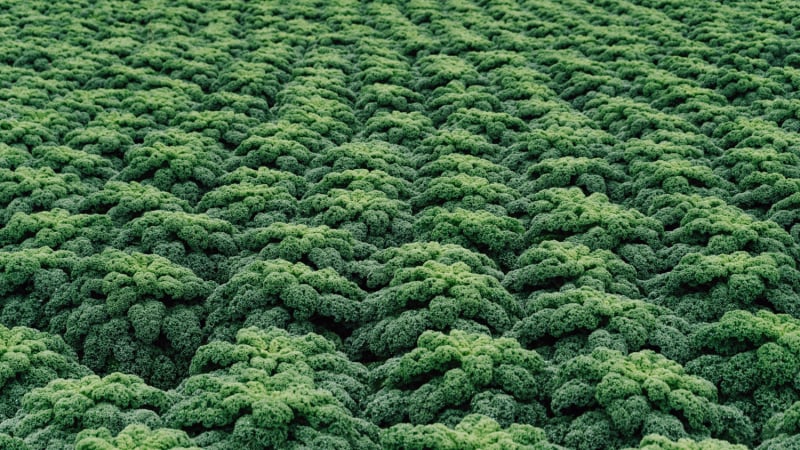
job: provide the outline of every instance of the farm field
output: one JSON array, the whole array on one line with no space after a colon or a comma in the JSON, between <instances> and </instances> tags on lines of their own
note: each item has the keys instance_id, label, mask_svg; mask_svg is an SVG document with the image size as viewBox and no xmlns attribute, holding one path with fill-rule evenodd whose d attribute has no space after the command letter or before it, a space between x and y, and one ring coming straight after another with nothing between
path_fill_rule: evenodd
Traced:
<instances>
[{"instance_id":1,"label":"farm field","mask_svg":"<svg viewBox=\"0 0 800 450\"><path fill-rule=\"evenodd\" d=\"M324 0L69 0L0 0L0 450L510 449L785 450L800 448L800 0Z\"/></svg>"}]
</instances>

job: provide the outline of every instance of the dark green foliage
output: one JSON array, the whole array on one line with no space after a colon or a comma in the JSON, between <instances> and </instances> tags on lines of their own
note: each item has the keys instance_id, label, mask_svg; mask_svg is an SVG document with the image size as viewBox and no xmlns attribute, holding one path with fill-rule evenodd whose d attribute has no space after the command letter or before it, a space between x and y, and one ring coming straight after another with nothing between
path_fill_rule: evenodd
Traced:
<instances>
[{"instance_id":1,"label":"dark green foliage","mask_svg":"<svg viewBox=\"0 0 800 450\"><path fill-rule=\"evenodd\" d=\"M116 224L121 225L139 216L144 212L158 210L187 212L191 209L187 202L171 194L160 190L152 186L143 185L137 182L126 183L115 181L106 182L103 190L87 196L79 205L79 211L86 213L107 214Z\"/></svg>"},{"instance_id":2,"label":"dark green foliage","mask_svg":"<svg viewBox=\"0 0 800 450\"><path fill-rule=\"evenodd\" d=\"M796 402L783 411L777 413L768 420L765 425L763 435L765 440L758 448L761 450L771 450L790 449L798 444L798 435L800 435L800 402Z\"/></svg>"},{"instance_id":3,"label":"dark green foliage","mask_svg":"<svg viewBox=\"0 0 800 450\"><path fill-rule=\"evenodd\" d=\"M519 210L529 218L525 241L531 244L538 243L548 240L565 240L585 245L592 249L618 250L623 244L645 244L651 247L656 247L663 232L662 225L658 221L645 216L635 210L626 208L610 202L604 194L596 193L587 196L578 188L551 188L536 193L519 202Z\"/></svg>"},{"instance_id":4,"label":"dark green foliage","mask_svg":"<svg viewBox=\"0 0 800 450\"><path fill-rule=\"evenodd\" d=\"M800 201L800 194L793 194L773 204L767 212L767 218L781 225L789 231L796 242L800 241L800 228L796 222L798 218L797 211L797 206Z\"/></svg>"},{"instance_id":5,"label":"dark green foliage","mask_svg":"<svg viewBox=\"0 0 800 450\"><path fill-rule=\"evenodd\" d=\"M423 58L418 62L421 67L420 74L423 76L417 85L417 89L435 89L436 87L445 86L453 80L459 80L466 85L475 84L479 78L478 72L473 68L469 62L459 57L444 55L434 55Z\"/></svg>"},{"instance_id":6,"label":"dark green foliage","mask_svg":"<svg viewBox=\"0 0 800 450\"><path fill-rule=\"evenodd\" d=\"M31 160L32 157L28 151L18 147L14 147L4 144L0 144L0 167L6 169L12 170L23 165Z\"/></svg>"},{"instance_id":7,"label":"dark green foliage","mask_svg":"<svg viewBox=\"0 0 800 450\"><path fill-rule=\"evenodd\" d=\"M308 149L301 144L292 140L279 138L275 136L264 137L260 136L251 136L243 141L236 149L236 154L241 156L241 163L247 167L256 168L264 166L274 166L278 169L300 175L304 172L304 168L312 156Z\"/></svg>"},{"instance_id":8,"label":"dark green foliage","mask_svg":"<svg viewBox=\"0 0 800 450\"><path fill-rule=\"evenodd\" d=\"M500 109L500 101L483 86L473 86L465 87L464 83L457 81L452 81L446 85L435 89L431 95L425 106L430 112L430 117L436 126L440 126L447 121L449 116L460 109L473 108L485 111L495 111Z\"/></svg>"},{"instance_id":9,"label":"dark green foliage","mask_svg":"<svg viewBox=\"0 0 800 450\"><path fill-rule=\"evenodd\" d=\"M390 197L380 190L367 190L357 189L353 190L334 188L323 194L316 194L306 197L300 202L299 207L302 214L311 218L311 225L324 225L334 228L340 228L351 232L356 239L378 247L387 247L404 243L412 239L412 224L411 209L407 202Z\"/></svg>"},{"instance_id":10,"label":"dark green foliage","mask_svg":"<svg viewBox=\"0 0 800 450\"><path fill-rule=\"evenodd\" d=\"M235 343L215 342L200 348L192 363L189 377L175 390L181 397L164 418L170 426L193 430L195 441L200 447L212 449L238 448L247 449L286 448L301 446L316 448L349 448L366 449L377 448L378 431L376 426L354 416L355 402L363 397L367 371L359 364L348 361L344 354L335 352L334 344L315 334L294 337L282 330L273 328L266 331L253 328L246 328L238 331Z\"/></svg>"},{"instance_id":11,"label":"dark green foliage","mask_svg":"<svg viewBox=\"0 0 800 450\"><path fill-rule=\"evenodd\" d=\"M733 444L723 440L711 439L695 440L684 438L673 440L657 434L653 434L644 437L637 447L633 447L629 450L635 449L644 450L743 450L747 448L746 446Z\"/></svg>"},{"instance_id":12,"label":"dark green foliage","mask_svg":"<svg viewBox=\"0 0 800 450\"><path fill-rule=\"evenodd\" d=\"M222 185L203 195L197 205L198 209L207 213L210 217L222 219L238 226L253 225L266 226L276 221L287 222L297 214L298 208L297 198L302 195L304 184L303 179L288 172L282 172L261 168L257 171L246 168L241 168L219 179Z\"/></svg>"},{"instance_id":13,"label":"dark green foliage","mask_svg":"<svg viewBox=\"0 0 800 450\"><path fill-rule=\"evenodd\" d=\"M85 255L93 252L103 245L108 243L117 231L114 227L112 222L106 215L92 214L71 214L67 211L62 209L52 209L52 210L29 214L20 212L14 214L4 228L0 229L0 245L10 250L16 248L28 248L49 247L53 249L68 249L79 254Z\"/></svg>"},{"instance_id":14,"label":"dark green foliage","mask_svg":"<svg viewBox=\"0 0 800 450\"><path fill-rule=\"evenodd\" d=\"M367 402L366 414L374 423L390 425L405 422L413 424L430 424L438 422L454 426L466 415L472 413L487 415L505 427L513 423L537 424L545 419L545 407L539 402L549 394L551 373L543 359L536 352L525 350L513 339L501 338L455 330L447 334L431 331L424 332L419 338L415 349L403 355L388 360L372 371L372 379L379 389Z\"/></svg>"},{"instance_id":15,"label":"dark green foliage","mask_svg":"<svg viewBox=\"0 0 800 450\"><path fill-rule=\"evenodd\" d=\"M620 139L642 138L658 130L696 132L694 126L682 118L659 111L646 104L627 99L623 97L613 97L604 93L599 93L596 97L586 102L585 108L589 117L598 122L598 124ZM608 79L595 78L590 83L606 84ZM608 88L614 89L613 85Z\"/></svg>"},{"instance_id":16,"label":"dark green foliage","mask_svg":"<svg viewBox=\"0 0 800 450\"><path fill-rule=\"evenodd\" d=\"M86 185L82 184L80 177L73 173L56 173L49 167L34 168L28 167L19 167L14 170L0 168L0 204L3 208L0 212L0 223L6 224L16 212L28 213L48 210L54 208L62 208L74 211L83 198L91 189Z\"/></svg>"},{"instance_id":17,"label":"dark green foliage","mask_svg":"<svg viewBox=\"0 0 800 450\"><path fill-rule=\"evenodd\" d=\"M738 194L733 197L732 201L736 205L762 214L775 204L794 194L798 191L797 180L800 176L797 169L798 156L790 152L782 152L771 147L749 148L732 148L718 159L718 164L726 169L723 173L732 181L736 183Z\"/></svg>"},{"instance_id":18,"label":"dark green foliage","mask_svg":"<svg viewBox=\"0 0 800 450\"><path fill-rule=\"evenodd\" d=\"M469 154L457 153L446 153L421 167L418 174L427 182L431 182L440 177L454 177L462 174L471 176L484 178L490 182L497 183L501 183L513 185L517 182L515 173L504 166L494 163L487 159Z\"/></svg>"},{"instance_id":19,"label":"dark green foliage","mask_svg":"<svg viewBox=\"0 0 800 450\"><path fill-rule=\"evenodd\" d=\"M717 391L712 383L702 378L686 374L679 364L649 350L625 355L614 350L600 348L587 355L578 356L559 367L550 407L557 417L550 425L550 434L567 446L580 449L601 448L611 442L616 446L636 444L645 434L658 433L674 439L686 437L700 438L713 437L747 444L754 438L752 424L737 407L717 405Z\"/></svg>"},{"instance_id":20,"label":"dark green foliage","mask_svg":"<svg viewBox=\"0 0 800 450\"><path fill-rule=\"evenodd\" d=\"M419 112L414 112L406 113L395 111L388 113L378 113L367 121L366 120L364 132L367 138L377 140L382 140L390 143L412 148L417 145L434 130L430 119Z\"/></svg>"},{"instance_id":21,"label":"dark green foliage","mask_svg":"<svg viewBox=\"0 0 800 450\"><path fill-rule=\"evenodd\" d=\"M64 174L71 173L79 176L83 184L98 187L103 182L116 174L110 161L98 155L64 146L41 145L33 149L30 154L35 158L31 162L31 167L47 167Z\"/></svg>"},{"instance_id":22,"label":"dark green foliage","mask_svg":"<svg viewBox=\"0 0 800 450\"><path fill-rule=\"evenodd\" d=\"M486 254L502 265L507 266L513 264L514 252L522 247L522 237L524 229L521 223L517 220L508 216L496 215L484 210L471 211L458 207L447 209L437 206L425 210L418 215L414 227L419 239L456 244L478 252Z\"/></svg>"},{"instance_id":23,"label":"dark green foliage","mask_svg":"<svg viewBox=\"0 0 800 450\"><path fill-rule=\"evenodd\" d=\"M9 436L9 435L4 433L0 433L0 445L4 448L10 450L30 450L30 447L25 444L23 440Z\"/></svg>"},{"instance_id":24,"label":"dark green foliage","mask_svg":"<svg viewBox=\"0 0 800 450\"><path fill-rule=\"evenodd\" d=\"M503 288L498 280L488 275L472 272L469 266L461 262L446 264L429 260L419 265L399 268L386 287L367 296L364 302L360 328L355 331L350 345L352 353L359 354L366 353L385 358L413 348L419 336L426 330L448 331L452 329L461 329L493 335L498 335L511 328L521 313L521 309L516 299Z\"/></svg>"},{"instance_id":25,"label":"dark green foliage","mask_svg":"<svg viewBox=\"0 0 800 450\"><path fill-rule=\"evenodd\" d=\"M107 428L91 429L80 432L76 438L75 450L93 450L97 449L110 450L133 450L137 449L158 450L200 450L183 431L164 428L152 429L146 425L138 424L131 424L126 427L115 436Z\"/></svg>"},{"instance_id":26,"label":"dark green foliage","mask_svg":"<svg viewBox=\"0 0 800 450\"><path fill-rule=\"evenodd\" d=\"M578 117L555 118L554 123L543 129L538 129L518 135L516 145L512 148L516 151L511 153L504 163L508 167L524 173L528 166L540 160L544 161L548 158L572 157L577 158L595 158L605 156L614 142L613 138L603 131L597 129L593 123L581 123ZM562 123L564 119L568 120L566 124Z\"/></svg>"},{"instance_id":27,"label":"dark green foliage","mask_svg":"<svg viewBox=\"0 0 800 450\"><path fill-rule=\"evenodd\" d=\"M733 185L727 182L716 174L710 167L682 158L673 158L654 161L631 162L628 170L632 178L631 184L619 187L632 198L627 202L642 209L646 209L655 202L658 197L663 195L682 194L686 195L697 194L707 197L715 197L726 198L733 189Z\"/></svg>"},{"instance_id":28,"label":"dark green foliage","mask_svg":"<svg viewBox=\"0 0 800 450\"><path fill-rule=\"evenodd\" d=\"M412 186L408 181L392 176L381 170L351 169L333 172L326 174L319 182L315 183L313 187L307 191L306 195L311 196L337 189L350 190L377 191L381 192L391 199L407 200L411 196Z\"/></svg>"},{"instance_id":29,"label":"dark green foliage","mask_svg":"<svg viewBox=\"0 0 800 450\"><path fill-rule=\"evenodd\" d=\"M265 123L253 128L250 133L254 136L258 136L268 138L272 138L265 142L269 145L270 152L274 151L276 147L287 146L287 151L282 151L277 154L284 156L288 150L289 156L294 156L299 162L311 155L309 152L318 152L334 144L329 139L325 137L318 131L311 129L300 123L287 120L277 120L279 121ZM259 152L255 162L269 162L271 157L262 160ZM239 144L247 146L249 141L246 140ZM300 144L303 148L295 147L295 143ZM302 167L296 169L302 172ZM240 153L242 152L237 152L242 156L247 156Z\"/></svg>"},{"instance_id":30,"label":"dark green foliage","mask_svg":"<svg viewBox=\"0 0 800 450\"><path fill-rule=\"evenodd\" d=\"M499 215L506 215L505 206L519 197L517 192L503 184L489 181L486 178L459 173L458 175L448 176L443 175L429 181L422 192L412 200L412 206L418 210L439 205L446 209L461 208L474 211L485 210L493 212Z\"/></svg>"},{"instance_id":31,"label":"dark green foliage","mask_svg":"<svg viewBox=\"0 0 800 450\"><path fill-rule=\"evenodd\" d=\"M0 319L5 326L19 325L40 328L45 328L49 317L44 314L43 307L60 288L70 280L70 274L79 261L75 253L63 250L54 251L47 247L40 247L0 253L0 296L2 296L2 311Z\"/></svg>"},{"instance_id":32,"label":"dark green foliage","mask_svg":"<svg viewBox=\"0 0 800 450\"><path fill-rule=\"evenodd\" d=\"M123 227L114 244L117 248L126 248L130 250L162 256L177 264L188 268L197 275L205 279L220 280L227 279L226 258L236 255L238 248L234 240L235 228L227 221L211 218L204 214L192 214L175 211L154 211L145 213L140 217L129 222Z\"/></svg>"},{"instance_id":33,"label":"dark green foliage","mask_svg":"<svg viewBox=\"0 0 800 450\"><path fill-rule=\"evenodd\" d=\"M409 181L413 180L415 173L403 148L380 140L374 141L355 141L341 146L328 148L316 157L311 164L311 169L307 170L306 175L313 181L317 181L328 173L355 169L378 170L395 177Z\"/></svg>"},{"instance_id":34,"label":"dark green foliage","mask_svg":"<svg viewBox=\"0 0 800 450\"><path fill-rule=\"evenodd\" d=\"M660 307L638 300L632 300L620 295L608 294L589 287L556 292L535 294L525 302L526 316L514 326L509 335L515 338L527 347L533 347L557 361L563 361L579 353L589 353L593 348L602 347L614 348L624 353L637 351L643 348L658 348L661 354L683 362L690 357L691 342L686 333L691 329L689 323L673 315L669 309Z\"/></svg>"},{"instance_id":35,"label":"dark green foliage","mask_svg":"<svg viewBox=\"0 0 800 450\"><path fill-rule=\"evenodd\" d=\"M50 382L47 386L32 390L22 398L21 407L15 416L0 423L0 431L22 440L32 450L66 450L71 448L77 436L84 430L101 428L115 435L129 425L138 424L159 428L164 423L161 417L175 401L175 396L146 385L142 380L134 376L115 373L102 378L93 375L77 379L61 379Z\"/></svg>"},{"instance_id":36,"label":"dark green foliage","mask_svg":"<svg viewBox=\"0 0 800 450\"><path fill-rule=\"evenodd\" d=\"M66 345L60 337L23 327L7 328L0 324L0 420L7 419L15 414L23 396L34 388L43 387L49 382L57 378L78 377L90 374L89 370L78 364L77 358L73 350Z\"/></svg>"},{"instance_id":37,"label":"dark green foliage","mask_svg":"<svg viewBox=\"0 0 800 450\"><path fill-rule=\"evenodd\" d=\"M766 252L782 253L795 257L800 256L800 249L791 237L772 221L755 219L751 216L717 198L681 195L662 196L650 204L650 214L671 230L664 234L664 241L669 245L677 246L681 245L706 254L721 254L739 251L746 251L754 255Z\"/></svg>"},{"instance_id":38,"label":"dark green foliage","mask_svg":"<svg viewBox=\"0 0 800 450\"><path fill-rule=\"evenodd\" d=\"M118 178L123 181L136 181L151 185L163 191L170 192L181 198L190 201L196 201L201 193L213 187L222 173L221 158L213 153L199 149L197 143L193 145L170 145L160 142L155 142L149 146L133 146L125 153L126 167L120 174ZM177 186L191 186L192 190L182 194L176 190Z\"/></svg>"},{"instance_id":39,"label":"dark green foliage","mask_svg":"<svg viewBox=\"0 0 800 450\"><path fill-rule=\"evenodd\" d=\"M435 261L445 265L452 265L456 263L462 263L467 265L470 271L477 274L488 275L498 279L502 279L502 274L492 260L480 253L469 250L454 244L441 244L437 242L416 242L384 250L373 254L371 258L376 264L369 267L367 285L371 289L375 289L388 286L399 269L421 266L428 261Z\"/></svg>"},{"instance_id":40,"label":"dark green foliage","mask_svg":"<svg viewBox=\"0 0 800 450\"><path fill-rule=\"evenodd\" d=\"M800 0L741 1L639 0L294 0L66 1L0 1L0 448L72 450L443 448L695 449L799 449L800 327Z\"/></svg>"},{"instance_id":41,"label":"dark green foliage","mask_svg":"<svg viewBox=\"0 0 800 450\"><path fill-rule=\"evenodd\" d=\"M501 150L501 147L490 142L483 136L474 134L462 129L448 129L439 131L423 140L417 148L418 159L422 162L430 162L448 155L469 155L490 160L494 159Z\"/></svg>"},{"instance_id":42,"label":"dark green foliage","mask_svg":"<svg viewBox=\"0 0 800 450\"><path fill-rule=\"evenodd\" d=\"M244 258L243 262L256 257L263 260L281 259L294 263L302 263L315 269L331 268L340 274L358 278L364 276L361 261L375 251L375 247L356 240L351 233L345 230L332 229L324 225L315 227L299 224L278 223L262 228L255 228L238 235L238 245L253 254Z\"/></svg>"},{"instance_id":43,"label":"dark green foliage","mask_svg":"<svg viewBox=\"0 0 800 450\"><path fill-rule=\"evenodd\" d=\"M452 128L458 128L463 129L475 134L485 136L492 143L500 145L506 145L513 143L515 134L518 132L526 131L527 127L524 121L505 112L495 112L485 111L475 108L461 108L449 115L445 126Z\"/></svg>"},{"instance_id":44,"label":"dark green foliage","mask_svg":"<svg viewBox=\"0 0 800 450\"><path fill-rule=\"evenodd\" d=\"M800 350L797 346L797 339L800 335L800 322L788 315L777 315L764 310L754 314L737 310L725 314L719 321L701 326L692 337L699 356L687 364L687 370L715 383L725 403L736 405L749 415L756 424L767 424L770 417L787 409L800 398L797 375L800 364Z\"/></svg>"},{"instance_id":45,"label":"dark green foliage","mask_svg":"<svg viewBox=\"0 0 800 450\"><path fill-rule=\"evenodd\" d=\"M621 260L613 253L607 250L592 250L584 245L571 242L544 241L524 251L517 260L513 270L508 272L503 282L504 286L512 292L527 295L545 290L550 291L573 287L590 287L611 293L622 294L635 299L640 296L636 281L636 270L630 265Z\"/></svg>"},{"instance_id":46,"label":"dark green foliage","mask_svg":"<svg viewBox=\"0 0 800 450\"><path fill-rule=\"evenodd\" d=\"M206 311L201 302L211 293L212 284L199 278L189 269L179 266L160 256L108 249L103 252L80 261L72 271L72 283L60 287L43 308L49 318L46 328L52 332L63 335L66 342L76 349L82 363L99 373L122 371L139 375L156 386L170 386L176 384L194 352L201 343L202 335L201 325Z\"/></svg>"},{"instance_id":47,"label":"dark green foliage","mask_svg":"<svg viewBox=\"0 0 800 450\"><path fill-rule=\"evenodd\" d=\"M231 339L241 327L258 326L265 329L275 325L298 333L316 332L338 341L346 337L362 318L362 301L366 294L355 284L340 275L332 268L315 270L301 262L293 263L280 259L256 261L242 268L226 283L220 286L207 300L208 318L205 323L206 333L212 339Z\"/></svg>"},{"instance_id":48,"label":"dark green foliage","mask_svg":"<svg viewBox=\"0 0 800 450\"><path fill-rule=\"evenodd\" d=\"M489 450L510 449L516 450L529 449L550 449L554 450L561 448L548 442L543 431L530 425L522 424L513 424L504 430L494 419L481 415L476 414L467 416L451 429L441 424L423 425L398 424L388 429L381 434L381 446L386 449L395 449L430 448L454 450L459 449L485 449Z\"/></svg>"},{"instance_id":49,"label":"dark green foliage","mask_svg":"<svg viewBox=\"0 0 800 450\"><path fill-rule=\"evenodd\" d=\"M407 112L417 111L421 108L417 105L423 98L419 93L400 85L384 83L374 83L361 89L358 101L355 106L365 114L370 116L384 112L394 111Z\"/></svg>"},{"instance_id":50,"label":"dark green foliage","mask_svg":"<svg viewBox=\"0 0 800 450\"><path fill-rule=\"evenodd\" d=\"M691 253L682 257L677 265L669 272L649 280L650 296L659 303L672 309L680 315L696 321L719 319L726 312L738 309L751 310L767 309L782 313L800 314L800 304L796 302L797 293L800 288L800 277L793 259L784 253L764 253L754 256L742 251L718 255L704 255L700 253Z\"/></svg>"},{"instance_id":51,"label":"dark green foliage","mask_svg":"<svg viewBox=\"0 0 800 450\"><path fill-rule=\"evenodd\" d=\"M524 186L524 191L534 193L549 188L578 186L587 194L598 193L612 196L618 189L616 185L625 179L624 173L617 168L613 167L604 160L597 158L592 158L565 156L566 157L545 159L538 163L530 166L527 171L528 177L534 180Z\"/></svg>"}]
</instances>

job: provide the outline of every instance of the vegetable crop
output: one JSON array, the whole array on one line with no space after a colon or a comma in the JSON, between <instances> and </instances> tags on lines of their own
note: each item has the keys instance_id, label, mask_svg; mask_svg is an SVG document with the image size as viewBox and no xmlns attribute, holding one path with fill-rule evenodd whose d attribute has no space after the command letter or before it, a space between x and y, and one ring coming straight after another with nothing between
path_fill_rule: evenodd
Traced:
<instances>
[{"instance_id":1,"label":"vegetable crop","mask_svg":"<svg viewBox=\"0 0 800 450\"><path fill-rule=\"evenodd\" d=\"M800 9L800 0L281 0L0 1L0 450L444 449L723 450L800 448Z\"/></svg>"}]
</instances>

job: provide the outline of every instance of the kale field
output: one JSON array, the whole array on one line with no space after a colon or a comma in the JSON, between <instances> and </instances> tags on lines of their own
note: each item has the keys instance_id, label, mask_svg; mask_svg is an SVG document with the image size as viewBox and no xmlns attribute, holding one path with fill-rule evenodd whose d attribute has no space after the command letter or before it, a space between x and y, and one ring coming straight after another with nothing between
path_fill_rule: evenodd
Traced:
<instances>
[{"instance_id":1,"label":"kale field","mask_svg":"<svg viewBox=\"0 0 800 450\"><path fill-rule=\"evenodd\" d=\"M800 450L800 0L0 0L0 450L515 449Z\"/></svg>"}]
</instances>

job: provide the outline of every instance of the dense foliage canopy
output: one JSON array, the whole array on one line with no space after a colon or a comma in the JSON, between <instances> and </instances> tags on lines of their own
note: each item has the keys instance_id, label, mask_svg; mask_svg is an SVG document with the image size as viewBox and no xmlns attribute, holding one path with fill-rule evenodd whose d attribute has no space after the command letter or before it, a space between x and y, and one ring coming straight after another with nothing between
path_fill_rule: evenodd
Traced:
<instances>
[{"instance_id":1,"label":"dense foliage canopy","mask_svg":"<svg viewBox=\"0 0 800 450\"><path fill-rule=\"evenodd\" d=\"M223 0L19 0L0 3L0 450L502 449L781 450L800 446L800 0Z\"/></svg>"}]
</instances>

